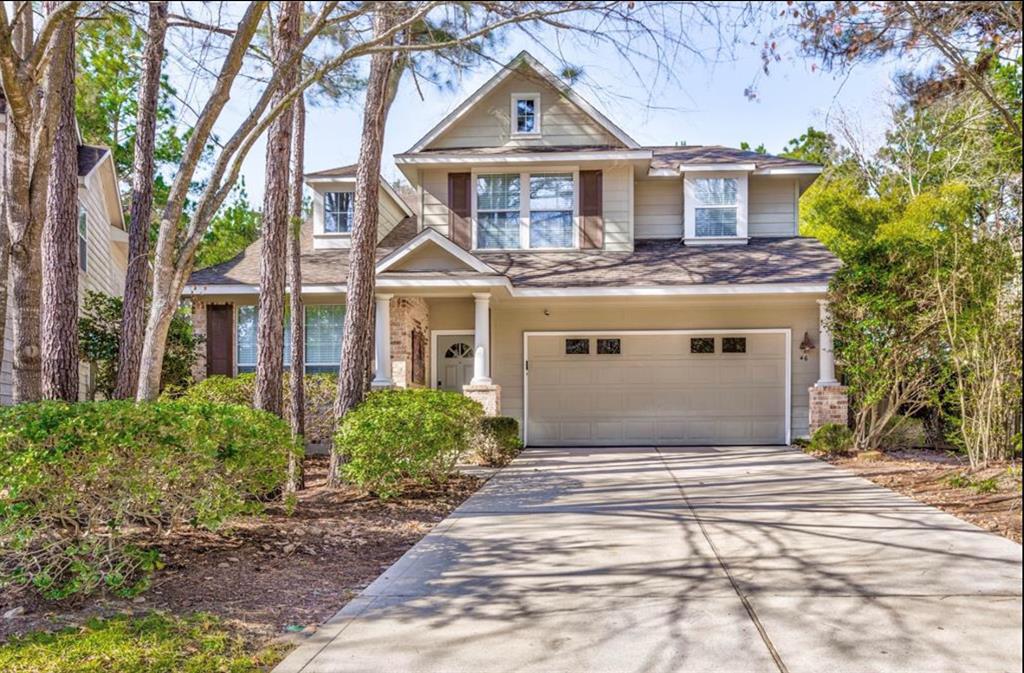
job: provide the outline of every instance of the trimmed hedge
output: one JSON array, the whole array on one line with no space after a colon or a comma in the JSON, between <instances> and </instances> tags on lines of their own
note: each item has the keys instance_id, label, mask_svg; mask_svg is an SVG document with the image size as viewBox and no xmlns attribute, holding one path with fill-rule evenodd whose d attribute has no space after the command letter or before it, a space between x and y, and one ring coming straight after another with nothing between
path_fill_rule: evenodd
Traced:
<instances>
[{"instance_id":1,"label":"trimmed hedge","mask_svg":"<svg viewBox=\"0 0 1024 673\"><path fill-rule=\"evenodd\" d=\"M522 449L522 443L520 439L518 422L515 418L500 416L484 417L480 419L480 432L474 450L474 454L478 462L485 465L495 467L502 467L509 464L519 453Z\"/></svg>"},{"instance_id":2,"label":"trimmed hedge","mask_svg":"<svg viewBox=\"0 0 1024 673\"><path fill-rule=\"evenodd\" d=\"M299 450L287 424L272 415L236 405L182 402L133 403L126 400L69 404L54 402L21 405L0 409L0 586L31 587L51 599L91 593L104 587L119 595L131 595L147 588L147 574L160 566L156 552L136 546L132 541L186 525L216 531L230 516L259 510L262 502L280 493L286 479L289 453Z\"/></svg>"},{"instance_id":3,"label":"trimmed hedge","mask_svg":"<svg viewBox=\"0 0 1024 673\"><path fill-rule=\"evenodd\" d=\"M809 451L823 453L830 455L842 455L850 452L853 447L853 433L847 426L834 423L826 423L815 431L807 448Z\"/></svg>"},{"instance_id":4,"label":"trimmed hedge","mask_svg":"<svg viewBox=\"0 0 1024 673\"><path fill-rule=\"evenodd\" d=\"M362 404L346 414L334 439L334 449L341 452L345 460L344 473L354 484L384 500L401 495L409 483L439 485L447 481L455 471L459 458L468 451L477 435L483 411L480 404L459 393L427 389L402 389L371 392Z\"/></svg>"},{"instance_id":5,"label":"trimmed hedge","mask_svg":"<svg viewBox=\"0 0 1024 673\"><path fill-rule=\"evenodd\" d=\"M334 430L334 400L337 390L337 374L307 374L304 379L305 385L305 441L309 443L329 442ZM248 373L234 377L212 376L190 387L178 399L186 401L208 402L242 405L252 407L255 388L255 374ZM290 397L291 393L290 374L284 373L284 408L286 420L290 419Z\"/></svg>"}]
</instances>

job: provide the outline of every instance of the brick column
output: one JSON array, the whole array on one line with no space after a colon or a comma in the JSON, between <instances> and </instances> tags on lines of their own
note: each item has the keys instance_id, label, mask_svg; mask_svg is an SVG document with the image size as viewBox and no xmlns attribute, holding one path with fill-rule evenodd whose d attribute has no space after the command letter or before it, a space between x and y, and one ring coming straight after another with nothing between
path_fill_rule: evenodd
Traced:
<instances>
[{"instance_id":1,"label":"brick column","mask_svg":"<svg viewBox=\"0 0 1024 673\"><path fill-rule=\"evenodd\" d=\"M191 300L192 311L191 320L194 335L202 338L196 348L196 357L191 370L194 381L198 382L206 379L207 369L207 348L206 344L207 328L206 303L194 297Z\"/></svg>"},{"instance_id":2,"label":"brick column","mask_svg":"<svg viewBox=\"0 0 1024 673\"><path fill-rule=\"evenodd\" d=\"M809 430L811 434L824 425L830 423L847 425L849 421L848 416L849 412L848 391L847 387L836 384L834 385L816 385L809 388L810 399L809 408Z\"/></svg>"},{"instance_id":3,"label":"brick column","mask_svg":"<svg viewBox=\"0 0 1024 673\"><path fill-rule=\"evenodd\" d=\"M417 387L425 387L428 383L430 367L429 326L429 308L425 299L414 297L398 297L391 301L391 343L392 377L393 385L398 388ZM414 354L414 341L420 352Z\"/></svg>"}]
</instances>

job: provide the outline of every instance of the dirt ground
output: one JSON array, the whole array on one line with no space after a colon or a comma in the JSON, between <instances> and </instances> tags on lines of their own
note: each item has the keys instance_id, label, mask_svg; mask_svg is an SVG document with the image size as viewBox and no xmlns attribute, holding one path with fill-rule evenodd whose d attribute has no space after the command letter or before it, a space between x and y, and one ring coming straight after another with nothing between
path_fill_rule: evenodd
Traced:
<instances>
[{"instance_id":1,"label":"dirt ground","mask_svg":"<svg viewBox=\"0 0 1024 673\"><path fill-rule=\"evenodd\" d=\"M161 610L180 615L196 612L214 613L255 643L307 635L331 616L477 489L482 480L462 475L443 490L421 490L384 504L350 489L325 490L326 458L307 458L307 489L300 493L295 511L289 516L276 504L263 516L246 518L220 534L182 532L158 543L166 567L154 574L152 588L133 600L88 599L75 604L47 602L24 595L0 595L0 614L18 605L26 611L18 618L0 620L0 641L13 634L78 624L93 616Z\"/></svg>"},{"instance_id":2,"label":"dirt ground","mask_svg":"<svg viewBox=\"0 0 1024 673\"><path fill-rule=\"evenodd\" d=\"M1020 543L1022 538L1022 511L1020 465L1002 464L972 472L964 458L947 452L921 449L881 453L872 451L859 456L829 458L830 462L853 472L878 484L948 512L980 527Z\"/></svg>"}]
</instances>

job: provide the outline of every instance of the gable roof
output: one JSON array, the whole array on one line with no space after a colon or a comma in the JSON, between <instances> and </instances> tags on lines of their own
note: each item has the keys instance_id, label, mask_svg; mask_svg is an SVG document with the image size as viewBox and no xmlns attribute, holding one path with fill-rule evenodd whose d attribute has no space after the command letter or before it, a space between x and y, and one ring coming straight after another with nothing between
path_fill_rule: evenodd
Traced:
<instances>
[{"instance_id":1,"label":"gable roof","mask_svg":"<svg viewBox=\"0 0 1024 673\"><path fill-rule=\"evenodd\" d=\"M303 177L307 183L329 182L335 180L343 182L355 182L358 164L350 164L344 166L307 173ZM381 176L379 180L380 186L403 212L406 217L412 217L414 213L404 199L399 195L388 181Z\"/></svg>"},{"instance_id":2,"label":"gable roof","mask_svg":"<svg viewBox=\"0 0 1024 673\"><path fill-rule=\"evenodd\" d=\"M487 274L496 274L495 270L468 251L455 244L452 240L442 235L432 228L426 228L413 238L393 250L378 262L376 268L376 273L380 274L395 268L402 261L418 250L430 246L435 246L439 248L454 261L470 270Z\"/></svg>"},{"instance_id":3,"label":"gable roof","mask_svg":"<svg viewBox=\"0 0 1024 673\"><path fill-rule=\"evenodd\" d=\"M639 144L624 131L562 81L534 57L525 50L517 55L497 72L494 76L478 89L413 145L406 153L414 153L422 151L506 79L524 64L532 69L556 91L585 113L611 135L619 140L628 148L640 148Z\"/></svg>"}]
</instances>

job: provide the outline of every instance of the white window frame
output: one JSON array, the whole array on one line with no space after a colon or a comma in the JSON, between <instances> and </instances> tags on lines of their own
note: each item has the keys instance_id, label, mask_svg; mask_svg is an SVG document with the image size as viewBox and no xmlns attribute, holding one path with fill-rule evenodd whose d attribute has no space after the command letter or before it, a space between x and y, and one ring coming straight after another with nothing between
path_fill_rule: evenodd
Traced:
<instances>
[{"instance_id":1,"label":"white window frame","mask_svg":"<svg viewBox=\"0 0 1024 673\"><path fill-rule=\"evenodd\" d=\"M510 132L512 137L524 138L537 137L541 136L542 128L541 97L539 93L512 93L510 101ZM524 132L518 131L518 126L517 103L521 100L531 100L534 105L535 127L534 131Z\"/></svg>"},{"instance_id":2,"label":"white window frame","mask_svg":"<svg viewBox=\"0 0 1024 673\"><path fill-rule=\"evenodd\" d=\"M326 236L351 236L352 229L355 211L354 196L354 191L339 189L328 189L323 192L321 230L319 233ZM350 209L346 212L350 216L347 230L342 231L327 231L327 214L328 210L326 204L329 194L350 194Z\"/></svg>"},{"instance_id":3,"label":"white window frame","mask_svg":"<svg viewBox=\"0 0 1024 673\"><path fill-rule=\"evenodd\" d=\"M748 239L748 173L744 171L701 171L684 173L684 242L692 245L711 245L727 243L745 243ZM696 181L702 179L735 179L737 183L737 219L735 236L696 236L696 208L701 207L714 207L703 205L697 195Z\"/></svg>"},{"instance_id":4,"label":"white window frame","mask_svg":"<svg viewBox=\"0 0 1024 673\"><path fill-rule=\"evenodd\" d=\"M88 214L86 208L80 202L78 214L77 222L76 220L79 263L79 271L84 274L88 272Z\"/></svg>"},{"instance_id":5,"label":"white window frame","mask_svg":"<svg viewBox=\"0 0 1024 673\"><path fill-rule=\"evenodd\" d=\"M234 376L239 376L238 339L239 311L243 308L253 307L258 312L258 304L235 304L233 312L232 347L232 367ZM343 315L347 305L343 303L330 303L326 304L303 304L303 334L304 338L303 347L303 357L304 374L308 374L309 363L305 357L306 353L305 337L306 337L307 310L310 306L315 307L327 306L332 307L342 307ZM286 321L285 326L285 347L290 346L290 335L288 331L290 326ZM338 363L316 363L317 367L335 366L340 369L340 352ZM290 358L286 358L283 366L285 371L290 370ZM253 362L250 366L247 362L244 366L253 368L254 373L257 363Z\"/></svg>"},{"instance_id":6,"label":"white window frame","mask_svg":"<svg viewBox=\"0 0 1024 673\"><path fill-rule=\"evenodd\" d=\"M488 252L517 251L562 251L580 249L580 220L579 210L580 188L578 166L553 166L519 171L520 189L519 238L519 248L479 248L477 238L478 227L476 182L479 175L513 174L517 172L500 168L480 169L471 169L471 206L472 250ZM573 181L572 247L530 247L530 198L529 193L530 175L571 174Z\"/></svg>"}]
</instances>

